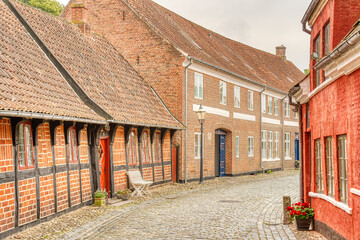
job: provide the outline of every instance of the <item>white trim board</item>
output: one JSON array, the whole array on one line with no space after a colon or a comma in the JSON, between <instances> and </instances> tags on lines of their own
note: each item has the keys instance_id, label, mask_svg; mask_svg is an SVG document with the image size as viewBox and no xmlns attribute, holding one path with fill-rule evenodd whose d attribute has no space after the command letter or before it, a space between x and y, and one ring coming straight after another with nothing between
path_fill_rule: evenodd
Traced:
<instances>
[{"instance_id":1,"label":"white trim board","mask_svg":"<svg viewBox=\"0 0 360 240\"><path fill-rule=\"evenodd\" d=\"M225 110L220 109L211 107L203 106L203 108L206 112L207 113L221 116L230 118L230 112ZM200 106L201 105L195 104L193 104L193 111L196 112L197 112Z\"/></svg>"},{"instance_id":2,"label":"white trim board","mask_svg":"<svg viewBox=\"0 0 360 240\"><path fill-rule=\"evenodd\" d=\"M270 118L264 117L262 117L262 123L267 123L276 125L280 125L280 123L281 125L280 120Z\"/></svg>"},{"instance_id":3,"label":"white trim board","mask_svg":"<svg viewBox=\"0 0 360 240\"><path fill-rule=\"evenodd\" d=\"M256 121L256 116L252 115L245 114L234 112L233 113L233 118L236 119L245 120L252 121Z\"/></svg>"},{"instance_id":4,"label":"white trim board","mask_svg":"<svg viewBox=\"0 0 360 240\"><path fill-rule=\"evenodd\" d=\"M340 202L337 201L333 198L326 195L317 193L309 192L309 196L311 197L318 198L322 199L326 201L343 210L349 214L352 214L352 210L347 204Z\"/></svg>"},{"instance_id":5,"label":"white trim board","mask_svg":"<svg viewBox=\"0 0 360 240\"><path fill-rule=\"evenodd\" d=\"M297 127L299 127L299 123L298 122L290 121L284 121L284 126Z\"/></svg>"},{"instance_id":6,"label":"white trim board","mask_svg":"<svg viewBox=\"0 0 360 240\"><path fill-rule=\"evenodd\" d=\"M353 188L352 189L351 187L350 192L356 195L360 196L360 190Z\"/></svg>"}]
</instances>

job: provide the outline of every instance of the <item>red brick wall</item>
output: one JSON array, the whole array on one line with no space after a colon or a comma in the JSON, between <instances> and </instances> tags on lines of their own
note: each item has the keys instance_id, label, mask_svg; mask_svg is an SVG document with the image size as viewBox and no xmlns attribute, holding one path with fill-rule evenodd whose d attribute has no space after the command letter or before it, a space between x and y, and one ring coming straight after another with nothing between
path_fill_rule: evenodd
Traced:
<instances>
[{"instance_id":1,"label":"red brick wall","mask_svg":"<svg viewBox=\"0 0 360 240\"><path fill-rule=\"evenodd\" d=\"M81 174L82 188L82 197L83 202L86 202L92 199L91 191L90 174L90 170L86 169L82 169L84 170L81 170Z\"/></svg>"},{"instance_id":2,"label":"red brick wall","mask_svg":"<svg viewBox=\"0 0 360 240\"><path fill-rule=\"evenodd\" d=\"M122 127L118 127L115 134L115 137L113 145L113 162L114 166L117 166L126 165L125 152L124 128ZM127 171L124 170L120 171L115 171L114 174L114 182L115 192L126 189L127 187L127 181L126 172Z\"/></svg>"},{"instance_id":3,"label":"red brick wall","mask_svg":"<svg viewBox=\"0 0 360 240\"><path fill-rule=\"evenodd\" d=\"M0 184L0 200L1 204L0 209L0 232L4 232L5 231L13 228L14 226L15 205L14 204L14 184L15 183L11 182L10 183Z\"/></svg>"},{"instance_id":4,"label":"red brick wall","mask_svg":"<svg viewBox=\"0 0 360 240\"><path fill-rule=\"evenodd\" d=\"M23 180L18 182L19 188L19 226L23 225L30 222L35 221L37 218L36 207L37 207L36 198L36 189L35 178L30 178L32 179Z\"/></svg>"},{"instance_id":5,"label":"red brick wall","mask_svg":"<svg viewBox=\"0 0 360 240\"><path fill-rule=\"evenodd\" d=\"M165 135L164 141L163 144L163 159L164 163L169 162L171 162L171 158L170 140L171 142L170 136L170 132L167 132ZM171 165L165 165L164 168L164 180L171 180Z\"/></svg>"},{"instance_id":6,"label":"red brick wall","mask_svg":"<svg viewBox=\"0 0 360 240\"><path fill-rule=\"evenodd\" d=\"M57 200L58 212L59 212L68 208L69 207L68 200L68 196L67 177L67 173L65 172L61 173L57 173L56 175L57 185Z\"/></svg>"},{"instance_id":7,"label":"red brick wall","mask_svg":"<svg viewBox=\"0 0 360 240\"><path fill-rule=\"evenodd\" d=\"M59 165L65 165L66 163L66 154L65 143L64 130L64 126L62 125L57 127L55 132L56 138L56 145L54 146L56 163L57 167Z\"/></svg>"},{"instance_id":8,"label":"red brick wall","mask_svg":"<svg viewBox=\"0 0 360 240\"><path fill-rule=\"evenodd\" d=\"M54 175L48 175L50 176L40 176L40 212L41 218L42 218L55 213L54 200L53 176Z\"/></svg>"},{"instance_id":9,"label":"red brick wall","mask_svg":"<svg viewBox=\"0 0 360 240\"><path fill-rule=\"evenodd\" d=\"M89 150L88 142L87 131L88 130L84 129L77 134L80 134L79 150L80 162L83 163L89 163L89 157L88 148Z\"/></svg>"},{"instance_id":10,"label":"red brick wall","mask_svg":"<svg viewBox=\"0 0 360 240\"><path fill-rule=\"evenodd\" d=\"M115 171L114 174L115 192L127 189L127 181L126 170L122 170L120 171Z\"/></svg>"},{"instance_id":11,"label":"red brick wall","mask_svg":"<svg viewBox=\"0 0 360 240\"><path fill-rule=\"evenodd\" d=\"M70 176L70 182L71 198L71 202L72 206L73 206L77 205L81 203L80 194L80 190L79 175L79 171L71 171L69 172Z\"/></svg>"},{"instance_id":12,"label":"red brick wall","mask_svg":"<svg viewBox=\"0 0 360 240\"><path fill-rule=\"evenodd\" d=\"M155 182L163 181L162 166L156 166L154 167L155 177Z\"/></svg>"},{"instance_id":13,"label":"red brick wall","mask_svg":"<svg viewBox=\"0 0 360 240\"><path fill-rule=\"evenodd\" d=\"M143 179L149 181L153 181L153 172L151 167L149 168L144 168L142 169L142 173Z\"/></svg>"},{"instance_id":14,"label":"red brick wall","mask_svg":"<svg viewBox=\"0 0 360 240\"><path fill-rule=\"evenodd\" d=\"M11 129L10 120L5 118L0 120L0 173L5 172L10 172L14 170L13 163L13 158L11 134Z\"/></svg>"}]
</instances>

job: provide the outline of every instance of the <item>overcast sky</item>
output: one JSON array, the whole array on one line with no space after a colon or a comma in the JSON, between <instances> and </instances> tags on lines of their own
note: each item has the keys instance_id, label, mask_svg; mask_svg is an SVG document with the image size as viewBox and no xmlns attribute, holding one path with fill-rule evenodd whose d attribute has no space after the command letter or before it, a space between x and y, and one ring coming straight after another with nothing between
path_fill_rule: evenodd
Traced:
<instances>
[{"instance_id":1,"label":"overcast sky","mask_svg":"<svg viewBox=\"0 0 360 240\"><path fill-rule=\"evenodd\" d=\"M202 26L227 37L251 46L271 53L275 53L275 47L284 44L287 48L287 59L291 61L301 70L308 68L309 62L309 35L302 31L302 26L300 22L311 0L154 0L155 2ZM67 4L68 0L58 0L63 4Z\"/></svg>"}]
</instances>

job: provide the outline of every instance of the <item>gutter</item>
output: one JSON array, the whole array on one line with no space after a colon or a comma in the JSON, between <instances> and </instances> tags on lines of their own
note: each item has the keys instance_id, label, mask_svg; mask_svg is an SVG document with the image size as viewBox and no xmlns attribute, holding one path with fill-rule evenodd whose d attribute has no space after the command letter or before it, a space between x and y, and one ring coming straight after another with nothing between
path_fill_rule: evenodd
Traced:
<instances>
[{"instance_id":1,"label":"gutter","mask_svg":"<svg viewBox=\"0 0 360 240\"><path fill-rule=\"evenodd\" d=\"M262 142L262 100L261 97L262 99L262 94L265 90L266 92L266 86L260 93L260 142ZM264 173L263 160L262 152L262 148L260 146L260 168L261 168L263 173Z\"/></svg>"},{"instance_id":2,"label":"gutter","mask_svg":"<svg viewBox=\"0 0 360 240\"><path fill-rule=\"evenodd\" d=\"M189 58L190 62L186 67L185 65L185 148L184 152L185 151L184 170L184 182L186 185L187 181L187 117L188 99L188 69L193 63L193 59L191 58Z\"/></svg>"},{"instance_id":3,"label":"gutter","mask_svg":"<svg viewBox=\"0 0 360 240\"><path fill-rule=\"evenodd\" d=\"M310 17L313 13L317 6L320 1L321 0L312 0L301 21L303 27L303 31L309 34L311 34L311 30L308 30L306 26L306 24L308 21Z\"/></svg>"},{"instance_id":4,"label":"gutter","mask_svg":"<svg viewBox=\"0 0 360 240\"><path fill-rule=\"evenodd\" d=\"M335 59L337 58L352 47L354 45L358 42L360 41L360 30L359 30L349 38L340 44L330 53L322 59L316 64L314 66L315 69L317 70L326 66L330 61Z\"/></svg>"}]
</instances>

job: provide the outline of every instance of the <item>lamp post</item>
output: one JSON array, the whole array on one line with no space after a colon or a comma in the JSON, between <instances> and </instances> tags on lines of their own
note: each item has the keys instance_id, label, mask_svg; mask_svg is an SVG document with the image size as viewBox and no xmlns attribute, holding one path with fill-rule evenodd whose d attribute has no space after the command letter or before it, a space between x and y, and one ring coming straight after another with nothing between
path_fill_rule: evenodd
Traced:
<instances>
[{"instance_id":1,"label":"lamp post","mask_svg":"<svg viewBox=\"0 0 360 240\"><path fill-rule=\"evenodd\" d=\"M201 138L200 155L200 179L199 183L202 184L203 182L203 125L205 121L205 113L206 113L201 104L197 113L198 118L200 125L201 123Z\"/></svg>"}]
</instances>

